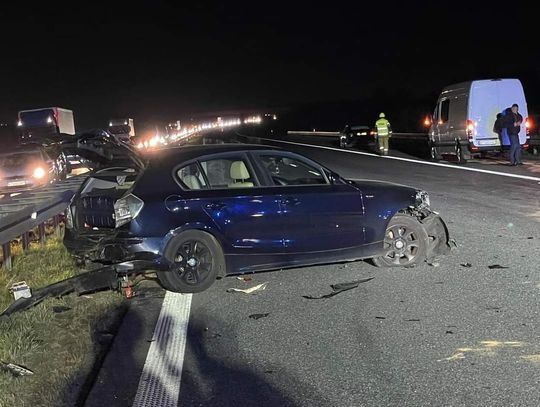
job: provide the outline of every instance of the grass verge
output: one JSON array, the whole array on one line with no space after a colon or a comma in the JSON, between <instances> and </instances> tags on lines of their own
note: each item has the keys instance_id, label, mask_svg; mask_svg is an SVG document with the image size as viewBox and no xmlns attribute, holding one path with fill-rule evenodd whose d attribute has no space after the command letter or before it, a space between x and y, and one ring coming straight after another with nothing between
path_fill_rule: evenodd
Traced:
<instances>
[{"instance_id":1,"label":"grass verge","mask_svg":"<svg viewBox=\"0 0 540 407\"><path fill-rule=\"evenodd\" d=\"M0 361L21 365L33 371L34 376L14 377L8 373L0 372L0 407L17 406L50 406L73 405L66 400L77 400L79 387L84 384L85 377L91 370L103 344L99 338L110 336L107 331L121 315L119 310L124 302L121 295L111 292L102 292L86 296L69 295L61 299L49 299L29 310L12 316L8 320L0 321ZM24 280L34 290L77 274L79 271L59 239L50 239L46 245L33 247L26 253L15 258L13 270L0 269L0 310L4 309L14 301L8 290L12 283Z\"/></svg>"}]
</instances>

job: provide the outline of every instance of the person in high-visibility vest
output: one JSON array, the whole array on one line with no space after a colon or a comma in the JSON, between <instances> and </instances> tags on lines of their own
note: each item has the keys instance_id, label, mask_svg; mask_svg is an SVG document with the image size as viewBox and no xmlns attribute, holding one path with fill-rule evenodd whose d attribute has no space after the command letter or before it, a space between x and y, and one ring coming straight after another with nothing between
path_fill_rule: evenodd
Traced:
<instances>
[{"instance_id":1,"label":"person in high-visibility vest","mask_svg":"<svg viewBox=\"0 0 540 407\"><path fill-rule=\"evenodd\" d=\"M377 132L377 139L380 155L388 155L389 147L389 139L392 133L390 122L385 118L385 114L381 112L378 119L375 124Z\"/></svg>"}]
</instances>

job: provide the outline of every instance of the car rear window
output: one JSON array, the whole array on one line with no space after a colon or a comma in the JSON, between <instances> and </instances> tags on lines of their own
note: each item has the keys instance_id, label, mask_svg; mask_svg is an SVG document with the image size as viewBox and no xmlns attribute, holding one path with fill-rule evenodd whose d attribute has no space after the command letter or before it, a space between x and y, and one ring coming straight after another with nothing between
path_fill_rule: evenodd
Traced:
<instances>
[{"instance_id":1,"label":"car rear window","mask_svg":"<svg viewBox=\"0 0 540 407\"><path fill-rule=\"evenodd\" d=\"M203 175L199 169L198 163L193 163L181 168L177 172L177 176L183 188L189 190L194 190L207 189L207 185Z\"/></svg>"},{"instance_id":2,"label":"car rear window","mask_svg":"<svg viewBox=\"0 0 540 407\"><path fill-rule=\"evenodd\" d=\"M181 168L175 172L182 187L187 190L216 189L241 188L250 188L256 186L256 181L247 162L241 157L231 157L221 158L203 160L197 163L192 163Z\"/></svg>"},{"instance_id":3,"label":"car rear window","mask_svg":"<svg viewBox=\"0 0 540 407\"><path fill-rule=\"evenodd\" d=\"M36 152L34 153L18 153L12 154L0 155L0 167L17 167L22 166L38 161L44 160L40 153Z\"/></svg>"}]
</instances>

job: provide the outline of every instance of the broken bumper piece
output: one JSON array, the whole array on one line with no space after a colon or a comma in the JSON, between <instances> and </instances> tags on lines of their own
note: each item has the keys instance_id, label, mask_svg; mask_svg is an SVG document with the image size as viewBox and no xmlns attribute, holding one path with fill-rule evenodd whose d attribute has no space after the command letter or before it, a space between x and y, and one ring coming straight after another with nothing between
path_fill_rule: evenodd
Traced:
<instances>
[{"instance_id":1,"label":"broken bumper piece","mask_svg":"<svg viewBox=\"0 0 540 407\"><path fill-rule=\"evenodd\" d=\"M119 279L124 276L135 274L140 274L151 271L171 270L171 263L161 261L162 258L153 255L153 257L146 253L141 253L138 258L113 264L105 265L98 269L80 274L50 285L34 292L31 298L19 298L0 314L0 319L8 317L14 313L28 309L40 303L45 299L49 297L61 297L73 293L80 295L87 293L105 290L117 290L119 287Z\"/></svg>"}]
</instances>

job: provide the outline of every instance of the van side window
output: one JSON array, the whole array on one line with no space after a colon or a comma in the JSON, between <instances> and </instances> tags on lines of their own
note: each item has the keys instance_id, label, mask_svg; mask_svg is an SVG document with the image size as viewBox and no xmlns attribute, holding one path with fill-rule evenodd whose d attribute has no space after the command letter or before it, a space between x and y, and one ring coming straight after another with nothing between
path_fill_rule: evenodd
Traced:
<instances>
[{"instance_id":1,"label":"van side window","mask_svg":"<svg viewBox=\"0 0 540 407\"><path fill-rule=\"evenodd\" d=\"M436 106L433 113L433 122L436 123L437 123L439 118L439 115L440 101Z\"/></svg>"},{"instance_id":2,"label":"van side window","mask_svg":"<svg viewBox=\"0 0 540 407\"><path fill-rule=\"evenodd\" d=\"M449 110L450 100L448 99L441 101L440 118L440 122L444 123L448 122L449 116Z\"/></svg>"}]
</instances>

